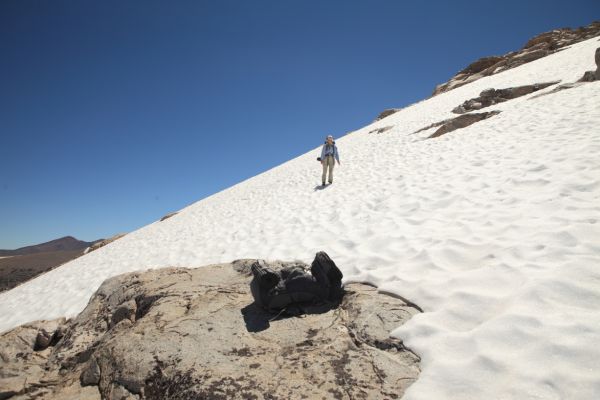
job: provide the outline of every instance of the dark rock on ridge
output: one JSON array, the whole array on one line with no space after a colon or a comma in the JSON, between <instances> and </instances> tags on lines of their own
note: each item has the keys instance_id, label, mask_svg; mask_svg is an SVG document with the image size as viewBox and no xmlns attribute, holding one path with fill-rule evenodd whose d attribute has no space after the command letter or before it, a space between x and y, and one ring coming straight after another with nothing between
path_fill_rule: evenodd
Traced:
<instances>
[{"instance_id":1,"label":"dark rock on ridge","mask_svg":"<svg viewBox=\"0 0 600 400\"><path fill-rule=\"evenodd\" d=\"M500 113L500 111L491 111L489 112L479 113L465 114L458 117L445 122L442 126L431 135L427 138L435 138L458 129L461 129L478 122L496 115Z\"/></svg>"},{"instance_id":2,"label":"dark rock on ridge","mask_svg":"<svg viewBox=\"0 0 600 400\"><path fill-rule=\"evenodd\" d=\"M431 95L434 96L440 94L474 81L483 77L493 75L538 59L554 53L568 46L594 37L600 35L600 21L596 21L585 27L581 27L576 29L566 28L559 29L537 35L526 43L524 47L518 51L508 53L502 56L485 57L476 61L460 71L447 82L437 86Z\"/></svg>"},{"instance_id":3,"label":"dark rock on ridge","mask_svg":"<svg viewBox=\"0 0 600 400\"><path fill-rule=\"evenodd\" d=\"M464 103L452 110L453 113L460 114L476 110L523 96L559 83L559 81L549 82L502 89L487 89L481 92L479 97L467 100Z\"/></svg>"},{"instance_id":4,"label":"dark rock on ridge","mask_svg":"<svg viewBox=\"0 0 600 400\"><path fill-rule=\"evenodd\" d=\"M383 111L377 116L373 122L375 122L387 117L401 110L400 108L393 108L391 109L387 109Z\"/></svg>"},{"instance_id":5,"label":"dark rock on ridge","mask_svg":"<svg viewBox=\"0 0 600 400\"><path fill-rule=\"evenodd\" d=\"M500 111L489 111L491 112L477 113L473 113L461 115L455 118L448 119L438 122L429 125L412 133L414 134L436 127L440 127L427 138L435 138L452 131L466 127L480 121L496 115L500 113Z\"/></svg>"},{"instance_id":6,"label":"dark rock on ridge","mask_svg":"<svg viewBox=\"0 0 600 400\"><path fill-rule=\"evenodd\" d=\"M170 213L164 216L160 219L161 222L178 214L178 212L173 212L171 213Z\"/></svg>"},{"instance_id":7,"label":"dark rock on ridge","mask_svg":"<svg viewBox=\"0 0 600 400\"><path fill-rule=\"evenodd\" d=\"M399 398L419 374L419 357L404 347L401 341L390 337L388 333L418 312L415 306L363 284L348 284L341 305L335 309L314 308L311 313L300 318L278 318L262 311L253 304L249 289L251 260L241 260L228 264L220 264L197 269L169 268L122 275L105 281L91 299L84 311L71 321L39 322L22 326L0 336L0 398L21 399L144 399L309 398L382 399ZM52 336L61 331L61 340L40 351L32 350L41 329ZM290 263L273 262L270 267L279 268Z\"/></svg>"}]
</instances>

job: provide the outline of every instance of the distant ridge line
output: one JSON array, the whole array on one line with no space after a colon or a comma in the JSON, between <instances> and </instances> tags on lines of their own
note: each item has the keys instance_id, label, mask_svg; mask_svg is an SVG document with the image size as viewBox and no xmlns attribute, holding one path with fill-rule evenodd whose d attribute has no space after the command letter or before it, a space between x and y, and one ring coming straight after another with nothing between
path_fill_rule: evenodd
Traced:
<instances>
[{"instance_id":1,"label":"distant ridge line","mask_svg":"<svg viewBox=\"0 0 600 400\"><path fill-rule=\"evenodd\" d=\"M25 255L55 251L65 251L82 250L103 239L100 239L95 241L89 242L79 240L71 236L66 236L46 242L38 244L23 247L13 250L0 250L0 256L10 256Z\"/></svg>"}]
</instances>

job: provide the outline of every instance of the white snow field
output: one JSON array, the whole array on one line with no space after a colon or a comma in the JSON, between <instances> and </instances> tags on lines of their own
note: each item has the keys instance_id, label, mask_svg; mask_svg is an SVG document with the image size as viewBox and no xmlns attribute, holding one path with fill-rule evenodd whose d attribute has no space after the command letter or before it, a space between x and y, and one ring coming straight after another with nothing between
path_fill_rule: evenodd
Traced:
<instances>
[{"instance_id":1,"label":"white snow field","mask_svg":"<svg viewBox=\"0 0 600 400\"><path fill-rule=\"evenodd\" d=\"M343 165L335 168L335 184L323 190L314 190L320 182L319 148L264 173L189 206L170 219L148 225L112 243L0 295L1 332L32 320L76 316L105 278L130 271L170 266L195 267L242 258L257 258L311 261L317 251L326 250L344 272L347 281L367 281L416 303L426 311L392 332L422 357L422 374L406 393L403 399L599 399L600 389L600 81L532 99L554 87L489 108L503 113L436 139L424 140L436 128L417 134L411 133L429 124L455 116L450 110L487 88L501 88L558 80L572 83L594 67L594 51L600 44L596 37L520 67L475 82L421 102L337 140ZM373 129L390 125L394 128L382 134L368 133Z\"/></svg>"}]
</instances>

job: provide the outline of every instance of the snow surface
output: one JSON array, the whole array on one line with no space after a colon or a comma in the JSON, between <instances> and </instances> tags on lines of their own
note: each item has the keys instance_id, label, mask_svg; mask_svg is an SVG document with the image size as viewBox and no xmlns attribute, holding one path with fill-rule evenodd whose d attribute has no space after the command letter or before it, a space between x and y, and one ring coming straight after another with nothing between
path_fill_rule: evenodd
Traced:
<instances>
[{"instance_id":1,"label":"snow surface","mask_svg":"<svg viewBox=\"0 0 600 400\"><path fill-rule=\"evenodd\" d=\"M74 316L81 311L96 288L108 277L135 270L170 266L193 267L242 258L297 259L310 262L318 250L326 250L343 270L348 280L365 281L415 302L426 311L392 332L422 357L422 374L406 393L404 399L600 399L600 163L600 81L534 99L534 94L494 106L501 114L436 139L422 140L435 129L418 134L411 133L431 123L452 117L451 109L489 87L500 88L557 80L572 83L594 67L594 51L600 44L596 37L555 54L423 101L337 140L343 165L335 168L335 184L323 190L316 190L321 173L316 150L187 207L166 221L150 224L112 243L0 295L0 332L32 320ZM368 134L372 129L393 125L385 134Z\"/></svg>"}]
</instances>

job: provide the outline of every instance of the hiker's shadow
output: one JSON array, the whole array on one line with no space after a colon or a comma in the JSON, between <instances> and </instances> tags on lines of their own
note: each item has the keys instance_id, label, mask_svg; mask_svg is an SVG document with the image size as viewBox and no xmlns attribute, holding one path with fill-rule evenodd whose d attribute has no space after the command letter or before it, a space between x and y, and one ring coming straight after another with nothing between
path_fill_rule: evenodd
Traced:
<instances>
[{"instance_id":1,"label":"hiker's shadow","mask_svg":"<svg viewBox=\"0 0 600 400\"><path fill-rule=\"evenodd\" d=\"M314 187L314 191L318 191L326 189L326 188L330 186L328 185L318 185Z\"/></svg>"},{"instance_id":2,"label":"hiker's shadow","mask_svg":"<svg viewBox=\"0 0 600 400\"><path fill-rule=\"evenodd\" d=\"M246 328L248 332L260 332L269 328L271 322L290 318L299 317L309 314L322 314L339 307L342 300L340 297L340 300L317 305L303 305L292 313L271 313L267 312L255 304L254 302L241 309L242 314L245 322Z\"/></svg>"}]
</instances>

